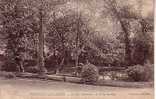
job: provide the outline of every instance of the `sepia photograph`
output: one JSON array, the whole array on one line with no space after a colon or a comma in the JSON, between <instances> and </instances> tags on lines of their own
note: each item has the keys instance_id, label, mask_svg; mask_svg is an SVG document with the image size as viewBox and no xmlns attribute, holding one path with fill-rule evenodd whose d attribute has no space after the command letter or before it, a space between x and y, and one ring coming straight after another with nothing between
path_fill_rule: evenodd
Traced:
<instances>
[{"instance_id":1,"label":"sepia photograph","mask_svg":"<svg viewBox=\"0 0 156 99\"><path fill-rule=\"evenodd\" d=\"M0 99L154 99L154 0L0 0Z\"/></svg>"}]
</instances>

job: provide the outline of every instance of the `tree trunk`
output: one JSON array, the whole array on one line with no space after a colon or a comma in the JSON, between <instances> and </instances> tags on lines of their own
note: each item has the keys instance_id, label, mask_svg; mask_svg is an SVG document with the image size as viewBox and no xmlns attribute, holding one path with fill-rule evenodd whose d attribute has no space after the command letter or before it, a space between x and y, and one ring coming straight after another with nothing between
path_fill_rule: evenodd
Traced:
<instances>
[{"instance_id":1,"label":"tree trunk","mask_svg":"<svg viewBox=\"0 0 156 99\"><path fill-rule=\"evenodd\" d=\"M120 22L122 29L125 34L125 59L127 67L129 64L130 66L132 62L131 59L131 48L130 43L129 34L126 26L128 25L125 25L129 23L123 22L121 19Z\"/></svg>"},{"instance_id":2,"label":"tree trunk","mask_svg":"<svg viewBox=\"0 0 156 99\"><path fill-rule=\"evenodd\" d=\"M43 13L42 13L42 6L41 6L41 8L40 8L40 22L39 25L40 25L40 32L39 32L39 38L38 38L39 39L39 51L38 51L38 66L39 66L40 74L45 74L47 71L44 65L46 65L44 64L44 32L43 32ZM41 4L42 5L42 4Z\"/></svg>"},{"instance_id":3,"label":"tree trunk","mask_svg":"<svg viewBox=\"0 0 156 99\"><path fill-rule=\"evenodd\" d=\"M76 55L75 64L76 68L78 65L79 57L80 56Z\"/></svg>"},{"instance_id":4,"label":"tree trunk","mask_svg":"<svg viewBox=\"0 0 156 99\"><path fill-rule=\"evenodd\" d=\"M20 72L25 72L23 64L23 61L20 61Z\"/></svg>"},{"instance_id":5,"label":"tree trunk","mask_svg":"<svg viewBox=\"0 0 156 99\"><path fill-rule=\"evenodd\" d=\"M79 22L80 16L78 16L77 24L77 28L76 39L76 51L75 55L76 53L75 62L75 67L79 66L78 65L79 55L78 56L79 52L78 54L79 48L79 37L80 33L79 35L80 31L80 23Z\"/></svg>"}]
</instances>

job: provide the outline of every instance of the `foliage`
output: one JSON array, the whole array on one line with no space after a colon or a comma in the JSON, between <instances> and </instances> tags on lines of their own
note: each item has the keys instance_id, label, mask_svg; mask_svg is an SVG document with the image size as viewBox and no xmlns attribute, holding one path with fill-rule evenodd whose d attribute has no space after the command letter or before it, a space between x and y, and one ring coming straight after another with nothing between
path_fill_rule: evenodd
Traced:
<instances>
[{"instance_id":1,"label":"foliage","mask_svg":"<svg viewBox=\"0 0 156 99\"><path fill-rule=\"evenodd\" d=\"M13 63L15 62L6 61L4 64L4 66L3 64L1 70L4 71L13 72L18 71L17 64Z\"/></svg>"},{"instance_id":2,"label":"foliage","mask_svg":"<svg viewBox=\"0 0 156 99\"><path fill-rule=\"evenodd\" d=\"M8 59L8 63L6 61L6 66L9 63L14 63L16 68L20 66L21 65L22 67L22 62L26 56L31 57L33 57L36 49L35 48L36 39L33 38L36 37L36 25L32 16L32 14L27 5L27 4L28 3L23 0L1 0L0 4L2 5L0 10L1 10L0 18L1 16L2 21L1 19L3 28L1 29L1 33L2 33L6 42L5 55L6 55ZM20 68L19 70L21 71Z\"/></svg>"},{"instance_id":3,"label":"foliage","mask_svg":"<svg viewBox=\"0 0 156 99\"><path fill-rule=\"evenodd\" d=\"M14 71L19 70L19 65L23 64L24 68L29 66L25 64L25 60L35 60L34 65L39 65L39 67L44 67L44 64L48 69L52 69L61 68L65 65L72 64L78 65L79 62L83 63L87 59L95 65L102 66L120 66L135 65L139 64L143 65L148 59L153 64L154 45L153 36L153 17L149 16L145 19L141 14L135 13L134 9L128 4L125 6L121 5L117 0L104 0L104 6L108 6L107 7L108 12L103 15L106 17L106 21L114 21L113 26L114 24L116 30L112 31L112 37L107 36L111 31L103 32L98 29L93 29L91 24L93 20L89 20L88 16L74 9L66 7L66 0L4 0L0 0L0 37L3 36L4 38L0 40L5 42L5 54L8 58L5 66L3 66L3 70ZM56 6L60 4L62 6ZM39 37L39 34L43 34ZM33 69L29 71L34 71ZM36 61L40 59L40 61ZM41 63L43 64L36 64Z\"/></svg>"},{"instance_id":4,"label":"foliage","mask_svg":"<svg viewBox=\"0 0 156 99\"><path fill-rule=\"evenodd\" d=\"M27 72L34 73L38 73L39 72L39 68L36 66L28 66L30 67L26 67L25 70Z\"/></svg>"},{"instance_id":5,"label":"foliage","mask_svg":"<svg viewBox=\"0 0 156 99\"><path fill-rule=\"evenodd\" d=\"M132 42L133 46L132 49L133 53L131 54L133 54L132 58L133 60L133 64L141 64L143 65L148 59L152 64L154 61L154 43L153 39L154 41L153 27L149 25L152 25L152 22L148 22L152 19L144 19L140 20L142 22L139 22L141 26L142 27L138 30L135 30L138 32L134 34L134 37Z\"/></svg>"},{"instance_id":6,"label":"foliage","mask_svg":"<svg viewBox=\"0 0 156 99\"><path fill-rule=\"evenodd\" d=\"M100 37L94 36L93 41L92 39L92 43L95 45L93 46L86 51L88 52L90 59L90 61L96 65L101 66L99 65L104 65L109 66L107 65L116 66L121 66L124 62L124 44L120 42L121 41L115 38L111 39L105 39L104 37Z\"/></svg>"},{"instance_id":7,"label":"foliage","mask_svg":"<svg viewBox=\"0 0 156 99\"><path fill-rule=\"evenodd\" d=\"M144 64L146 60L151 60L151 64L153 60L153 38L150 37L153 37L153 22L152 22L154 18L152 17L154 16L149 14L147 17L145 17L140 13L142 12L137 12L129 3L124 5L120 4L118 0L104 0L104 3L105 7L108 11L108 15L110 15L114 21L118 22L120 26L121 31L118 38L117 36L117 38L121 40L121 42L125 44L124 51L125 49L125 56L124 54L125 60L126 65L143 64L142 65ZM142 2L138 2L140 3L141 6L142 4ZM140 8L136 10L141 10Z\"/></svg>"},{"instance_id":8,"label":"foliage","mask_svg":"<svg viewBox=\"0 0 156 99\"><path fill-rule=\"evenodd\" d=\"M63 14L62 16L57 16L57 12L55 12L53 17L54 19L53 21L49 22L48 30L49 30L47 35L46 38L46 43L48 47L52 54L62 60L63 65L65 64L65 60L66 61L70 62L68 61L72 58L75 62L75 65L78 64L79 59L80 55L83 51L84 47L86 47L85 43L87 39L90 35L92 32L92 31L89 27L87 21L86 21L87 19L80 15L74 12L70 12L70 14L64 14L63 12L59 12ZM60 62L59 64L61 64Z\"/></svg>"},{"instance_id":9,"label":"foliage","mask_svg":"<svg viewBox=\"0 0 156 99\"><path fill-rule=\"evenodd\" d=\"M49 18L49 13L45 13L51 11L54 5L61 4L65 3L65 1L61 2L62 1L57 1L39 0L0 0L0 24L3 28L0 31L3 36L4 36L4 40L6 41L6 55L9 59L8 58L8 62L13 62L17 65L16 67L21 66L19 67L23 68L22 64L26 57L28 59L37 58L38 55L39 57L41 53L44 53L42 49L42 52L37 52L38 50L38 44L40 45L42 44L37 42L40 41L41 41L38 37L38 33L42 32L46 32L46 30L44 31L42 31L42 29L45 25L47 22L47 18ZM42 58L44 58L43 56L42 54ZM42 16L42 21L41 19Z\"/></svg>"},{"instance_id":10,"label":"foliage","mask_svg":"<svg viewBox=\"0 0 156 99\"><path fill-rule=\"evenodd\" d=\"M83 82L86 83L92 83L90 84L97 82L99 76L98 69L97 67L92 64L87 64L83 66L82 69L81 75L82 79Z\"/></svg>"},{"instance_id":11,"label":"foliage","mask_svg":"<svg viewBox=\"0 0 156 99\"><path fill-rule=\"evenodd\" d=\"M129 67L127 70L128 75L131 80L136 81L148 81L152 79L153 78L152 75L153 75L152 72L153 74L152 69L154 67L146 65L145 66L139 65L134 65L136 66Z\"/></svg>"}]
</instances>

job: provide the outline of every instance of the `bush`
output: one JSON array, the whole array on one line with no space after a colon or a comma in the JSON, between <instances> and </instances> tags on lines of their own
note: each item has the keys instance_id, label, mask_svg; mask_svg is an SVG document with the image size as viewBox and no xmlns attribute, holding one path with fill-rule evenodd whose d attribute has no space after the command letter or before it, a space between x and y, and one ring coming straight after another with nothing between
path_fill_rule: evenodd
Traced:
<instances>
[{"instance_id":1,"label":"bush","mask_svg":"<svg viewBox=\"0 0 156 99\"><path fill-rule=\"evenodd\" d=\"M38 73L39 72L39 68L36 66L30 66L26 68L25 67L25 71L31 73Z\"/></svg>"},{"instance_id":2,"label":"bush","mask_svg":"<svg viewBox=\"0 0 156 99\"><path fill-rule=\"evenodd\" d=\"M84 65L82 68L81 77L82 77L82 81L85 83L92 84L96 82L97 82L99 75L98 68L92 64L86 64L88 65Z\"/></svg>"},{"instance_id":3,"label":"bush","mask_svg":"<svg viewBox=\"0 0 156 99\"><path fill-rule=\"evenodd\" d=\"M1 70L4 71L10 72L14 72L18 71L17 64L14 64L16 63L6 61L6 63L5 61L3 66L2 64Z\"/></svg>"},{"instance_id":4,"label":"bush","mask_svg":"<svg viewBox=\"0 0 156 99\"><path fill-rule=\"evenodd\" d=\"M136 65L131 67L130 66L127 70L127 73L130 79L130 80L137 81L148 81L152 79L153 79L152 76L153 75L152 72L152 66L146 65L144 66L140 65Z\"/></svg>"},{"instance_id":5,"label":"bush","mask_svg":"<svg viewBox=\"0 0 156 99\"><path fill-rule=\"evenodd\" d=\"M146 76L148 76L148 81L154 81L154 64L145 64L146 70L147 71Z\"/></svg>"}]
</instances>

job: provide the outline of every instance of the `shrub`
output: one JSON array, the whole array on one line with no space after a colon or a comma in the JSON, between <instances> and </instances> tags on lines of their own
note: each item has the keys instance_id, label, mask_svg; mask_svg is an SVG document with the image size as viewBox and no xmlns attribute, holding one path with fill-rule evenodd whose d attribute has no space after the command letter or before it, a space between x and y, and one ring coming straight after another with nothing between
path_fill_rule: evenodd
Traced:
<instances>
[{"instance_id":1,"label":"shrub","mask_svg":"<svg viewBox=\"0 0 156 99\"><path fill-rule=\"evenodd\" d=\"M39 72L39 68L36 66L30 66L26 68L25 71L27 72L34 73L38 73Z\"/></svg>"},{"instance_id":2,"label":"shrub","mask_svg":"<svg viewBox=\"0 0 156 99\"><path fill-rule=\"evenodd\" d=\"M16 63L6 61L6 63L5 61L1 68L2 72L3 71L13 72L18 71L17 64L14 64Z\"/></svg>"},{"instance_id":3,"label":"shrub","mask_svg":"<svg viewBox=\"0 0 156 99\"><path fill-rule=\"evenodd\" d=\"M130 79L130 80L137 81L150 81L148 80L152 79L152 70L150 66L145 65L145 66L140 65L136 65L131 67L130 66L127 70L127 73Z\"/></svg>"},{"instance_id":4,"label":"shrub","mask_svg":"<svg viewBox=\"0 0 156 99\"><path fill-rule=\"evenodd\" d=\"M145 76L147 76L148 80L149 81L153 81L154 79L154 64L145 64L146 70L147 72Z\"/></svg>"},{"instance_id":5,"label":"shrub","mask_svg":"<svg viewBox=\"0 0 156 99\"><path fill-rule=\"evenodd\" d=\"M82 81L85 83L92 84L96 82L97 82L99 75L98 68L92 64L86 64L88 65L84 65L82 68L81 77L82 77Z\"/></svg>"}]
</instances>

